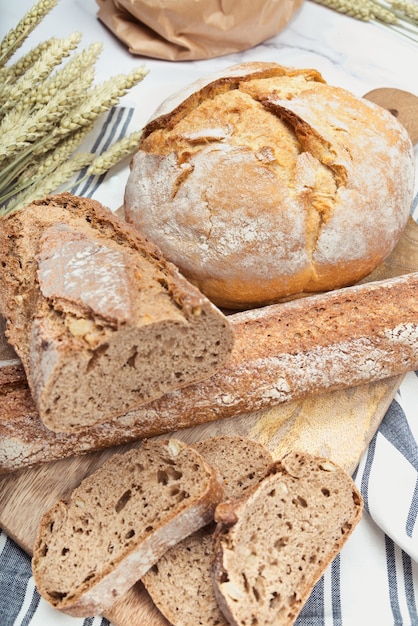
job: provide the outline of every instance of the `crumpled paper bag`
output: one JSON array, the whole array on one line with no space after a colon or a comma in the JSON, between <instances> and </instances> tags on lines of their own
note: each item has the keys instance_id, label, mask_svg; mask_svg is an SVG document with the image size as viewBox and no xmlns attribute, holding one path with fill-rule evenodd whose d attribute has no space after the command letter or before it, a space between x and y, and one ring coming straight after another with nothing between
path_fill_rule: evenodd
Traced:
<instances>
[{"instance_id":1,"label":"crumpled paper bag","mask_svg":"<svg viewBox=\"0 0 418 626\"><path fill-rule=\"evenodd\" d=\"M235 0L96 0L99 6L98 17L117 37L127 45L131 53L149 57L174 61L207 59L241 51L252 47L274 36L284 28L295 12L302 5L303 0L254 0L243 2Z\"/></svg>"}]
</instances>

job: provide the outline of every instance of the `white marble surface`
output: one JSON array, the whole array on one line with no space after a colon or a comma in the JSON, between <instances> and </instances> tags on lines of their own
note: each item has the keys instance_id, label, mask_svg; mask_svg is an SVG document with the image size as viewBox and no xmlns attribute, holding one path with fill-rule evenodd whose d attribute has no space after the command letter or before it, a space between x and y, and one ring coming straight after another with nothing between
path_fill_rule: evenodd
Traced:
<instances>
[{"instance_id":1,"label":"white marble surface","mask_svg":"<svg viewBox=\"0 0 418 626\"><path fill-rule=\"evenodd\" d=\"M79 31L83 34L81 48L95 41L103 41L104 49L96 70L97 81L101 81L120 72L124 73L143 63L151 71L146 79L129 93L121 103L135 107L134 125L139 129L166 96L199 77L245 60L275 61L285 65L317 68L329 83L345 87L359 96L377 87L395 87L418 94L418 45L392 32L388 28L369 23L365 23L343 16L307 0L288 26L274 38L246 52L204 61L174 63L131 56L126 49L96 18L97 6L94 0L60 0L58 5L36 30L24 46L22 52L53 35L60 37ZM388 510L386 494L391 482L395 493L402 482L403 464L399 463L399 474L391 469L379 503L376 524L366 516L342 555L340 569L343 620L334 616L334 606L331 602L333 579L331 575L325 578L324 596L327 616L325 620L304 622L304 626L388 626L406 624L413 626L418 625L418 613L402 594L407 585L418 595L418 568L416 557L409 562L399 547L417 555L417 528L407 544L398 542ZM33 4L33 0L0 0L0 37L4 35ZM30 622L32 626L59 626L82 625L84 621L57 614L41 601L35 616ZM128 170L124 166L107 181L106 198L99 198L114 210L121 204ZM414 416L418 387L415 375L411 373L403 387L400 402L408 416ZM391 572L399 578L399 608L387 598L387 581ZM24 616L32 598L33 585L30 581L24 596L24 603L16 621L4 623L0 626L19 626L24 623ZM362 481L367 469L368 458L366 454L360 466L358 481ZM385 533L394 539L393 555L394 571L389 568L389 550L392 546ZM397 463L396 450L388 450L393 464ZM8 602L8 598L0 595L0 609ZM4 533L0 537L0 554L6 540ZM416 476L414 472L410 482L412 491ZM99 626L101 619L96 617L93 624Z\"/></svg>"}]
</instances>

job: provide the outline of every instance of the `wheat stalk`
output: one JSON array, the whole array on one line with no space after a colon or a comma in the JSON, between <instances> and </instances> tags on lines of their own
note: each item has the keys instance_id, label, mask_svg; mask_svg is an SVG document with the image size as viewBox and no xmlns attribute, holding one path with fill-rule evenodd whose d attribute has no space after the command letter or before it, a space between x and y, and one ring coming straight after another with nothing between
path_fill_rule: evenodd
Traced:
<instances>
[{"instance_id":1,"label":"wheat stalk","mask_svg":"<svg viewBox=\"0 0 418 626\"><path fill-rule=\"evenodd\" d=\"M374 22L384 25L413 41L418 43L418 5L410 0L313 0L317 3L359 20Z\"/></svg>"},{"instance_id":2,"label":"wheat stalk","mask_svg":"<svg viewBox=\"0 0 418 626\"><path fill-rule=\"evenodd\" d=\"M68 57L71 51L75 49L81 40L81 33L75 33L66 38L53 41L42 53L39 59L34 63L32 67L14 82L3 94L3 102L0 111L0 116L12 108L28 94L32 91L34 86L43 82L51 73L54 68L61 63L64 58Z\"/></svg>"},{"instance_id":3,"label":"wheat stalk","mask_svg":"<svg viewBox=\"0 0 418 626\"><path fill-rule=\"evenodd\" d=\"M106 172L123 159L137 150L142 136L142 131L138 131L133 133L117 142L93 161L88 170L88 174L100 175Z\"/></svg>"},{"instance_id":4,"label":"wheat stalk","mask_svg":"<svg viewBox=\"0 0 418 626\"><path fill-rule=\"evenodd\" d=\"M25 191L15 196L12 202L5 207L0 207L0 217L25 207L30 202L36 199L39 199L49 194L58 188L62 183L70 178L90 163L95 156L90 153L77 153L71 158L62 163L46 176L39 179Z\"/></svg>"},{"instance_id":5,"label":"wheat stalk","mask_svg":"<svg viewBox=\"0 0 418 626\"><path fill-rule=\"evenodd\" d=\"M147 71L143 66L126 75L121 75L114 77L95 87L90 90L86 98L77 109L64 117L52 134L51 141L55 138L64 136L96 121L101 114L117 104L120 98L126 94L133 86L143 80L147 73Z\"/></svg>"},{"instance_id":6,"label":"wheat stalk","mask_svg":"<svg viewBox=\"0 0 418 626\"><path fill-rule=\"evenodd\" d=\"M356 1L358 0L315 0L315 2L329 8L353 18L364 21L368 21L371 19L370 8L362 0Z\"/></svg>"},{"instance_id":7,"label":"wheat stalk","mask_svg":"<svg viewBox=\"0 0 418 626\"><path fill-rule=\"evenodd\" d=\"M16 108L23 109L33 110L47 105L51 99L65 93L65 97L72 100L80 98L81 93L80 89L85 92L91 87L94 79L94 66L100 53L102 48L102 44L92 44L91 46L74 57L60 70L55 72L49 79L27 93L25 97L21 99ZM68 104L73 107L73 102Z\"/></svg>"},{"instance_id":8,"label":"wheat stalk","mask_svg":"<svg viewBox=\"0 0 418 626\"><path fill-rule=\"evenodd\" d=\"M63 115L67 115L72 103L67 93L63 92L58 94L53 98L42 108L38 109L34 112L27 115L27 111L22 111L18 108L7 115L2 121L0 125L0 165L2 159L10 162L19 155L22 156L24 150L29 149L33 152L38 154L47 150L40 151L42 144L47 142L50 136L55 133L56 125L59 124ZM11 167L2 165L2 178Z\"/></svg>"},{"instance_id":9,"label":"wheat stalk","mask_svg":"<svg viewBox=\"0 0 418 626\"><path fill-rule=\"evenodd\" d=\"M64 39L52 38L40 44L11 65L0 66L0 215L4 215L21 207L35 198L41 197L70 182L76 172L83 171L87 176L103 174L118 162L137 149L141 132L135 133L115 144L103 155L79 152L80 145L102 114L118 104L121 98L135 85L142 81L148 72L146 68L140 67L126 75L118 75L98 85L94 85L94 67L103 46L97 43L74 55L66 63L62 63L78 46L81 36L76 33ZM37 3L4 39L1 45L2 60L7 59L19 43L57 1L45 0Z\"/></svg>"},{"instance_id":10,"label":"wheat stalk","mask_svg":"<svg viewBox=\"0 0 418 626\"><path fill-rule=\"evenodd\" d=\"M399 15L403 15L411 19L414 23L418 23L418 4L414 2L406 0L389 0L389 3L393 10L397 11Z\"/></svg>"},{"instance_id":11,"label":"wheat stalk","mask_svg":"<svg viewBox=\"0 0 418 626\"><path fill-rule=\"evenodd\" d=\"M77 186L91 176L99 176L104 174L108 171L115 165L136 151L137 151L142 135L142 131L137 131L113 144L108 150L104 152L98 157L96 157L86 171L82 178L78 179L76 183ZM68 190L72 189L75 185L68 185Z\"/></svg>"},{"instance_id":12,"label":"wheat stalk","mask_svg":"<svg viewBox=\"0 0 418 626\"><path fill-rule=\"evenodd\" d=\"M42 20L57 4L57 0L39 0L24 16L19 22L16 27L10 30L0 43L0 67L6 63L20 47L29 35Z\"/></svg>"},{"instance_id":13,"label":"wheat stalk","mask_svg":"<svg viewBox=\"0 0 418 626\"><path fill-rule=\"evenodd\" d=\"M8 85L12 83L26 72L40 57L43 52L56 41L55 37L40 43L34 48L27 53L13 65L0 67L0 102L3 100L2 93Z\"/></svg>"},{"instance_id":14,"label":"wheat stalk","mask_svg":"<svg viewBox=\"0 0 418 626\"><path fill-rule=\"evenodd\" d=\"M63 141L53 150L45 154L34 161L29 157L26 162L22 161L16 165L12 175L8 177L8 181L3 179L3 189L0 198L0 206L5 204L9 199L35 183L48 176L59 166L69 159L85 138L92 129L92 127L86 127L75 133ZM10 181L13 181L13 185L10 185Z\"/></svg>"}]
</instances>

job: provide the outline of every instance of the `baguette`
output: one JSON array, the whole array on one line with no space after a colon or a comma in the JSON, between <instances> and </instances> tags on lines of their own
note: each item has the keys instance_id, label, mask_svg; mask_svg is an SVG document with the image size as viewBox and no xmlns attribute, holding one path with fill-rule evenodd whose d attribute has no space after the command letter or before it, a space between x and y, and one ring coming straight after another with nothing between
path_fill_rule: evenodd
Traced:
<instances>
[{"instance_id":1,"label":"baguette","mask_svg":"<svg viewBox=\"0 0 418 626\"><path fill-rule=\"evenodd\" d=\"M212 520L215 506L223 497L224 490L221 478L196 450L177 440L171 439L144 443L141 448L111 457L73 491L68 502L60 500L43 516L40 522L32 559L33 574L38 591L53 607L74 616L91 616L103 613L140 578L162 555L167 549Z\"/></svg>"},{"instance_id":2,"label":"baguette","mask_svg":"<svg viewBox=\"0 0 418 626\"><path fill-rule=\"evenodd\" d=\"M82 430L111 419L172 390L206 378L219 369L231 351L233 337L226 317L206 298L183 278L175 267L164 260L157 249L122 220L96 201L61 193L38 201L2 219L0 233L0 260L2 267L0 282L0 309L7 321L7 336L22 361L40 418L49 429L60 433Z\"/></svg>"},{"instance_id":3,"label":"baguette","mask_svg":"<svg viewBox=\"0 0 418 626\"><path fill-rule=\"evenodd\" d=\"M258 624L265 626L292 626L315 584L342 548L360 520L363 509L362 497L349 475L327 459L295 452L287 455L273 466L268 476L238 500L219 504L214 516L218 524L215 532L213 570L214 592L219 606L230 625L235 626Z\"/></svg>"},{"instance_id":4,"label":"baguette","mask_svg":"<svg viewBox=\"0 0 418 626\"><path fill-rule=\"evenodd\" d=\"M24 387L24 376L17 366L6 368L14 381L22 387L4 396L0 410L0 436L2 440L0 451L0 467L4 472L48 460L58 459L157 434L258 410L285 402L331 390L347 388L418 369L418 272L403 276L365 284L303 299L231 315L230 321L235 337L235 344L230 357L219 373L204 381L171 393L115 420L78 434L60 435L48 432L42 425Z\"/></svg>"}]
</instances>

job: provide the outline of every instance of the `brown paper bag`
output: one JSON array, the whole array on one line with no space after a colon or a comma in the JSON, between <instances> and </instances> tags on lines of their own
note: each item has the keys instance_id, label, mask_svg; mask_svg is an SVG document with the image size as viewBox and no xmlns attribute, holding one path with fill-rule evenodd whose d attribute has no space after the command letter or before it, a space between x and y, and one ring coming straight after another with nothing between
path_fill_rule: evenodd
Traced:
<instances>
[{"instance_id":1,"label":"brown paper bag","mask_svg":"<svg viewBox=\"0 0 418 626\"><path fill-rule=\"evenodd\" d=\"M131 53L144 56L175 61L205 59L221 56L250 48L272 37L282 30L295 12L302 5L303 0L251 0L244 2L233 0L96 0L99 5L98 17L117 37L127 45Z\"/></svg>"}]
</instances>

